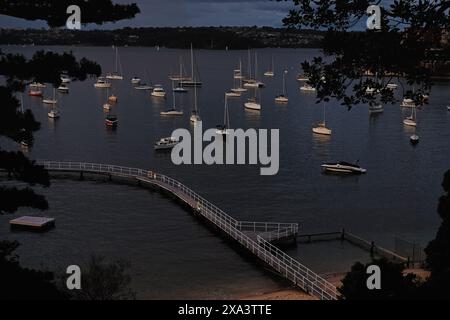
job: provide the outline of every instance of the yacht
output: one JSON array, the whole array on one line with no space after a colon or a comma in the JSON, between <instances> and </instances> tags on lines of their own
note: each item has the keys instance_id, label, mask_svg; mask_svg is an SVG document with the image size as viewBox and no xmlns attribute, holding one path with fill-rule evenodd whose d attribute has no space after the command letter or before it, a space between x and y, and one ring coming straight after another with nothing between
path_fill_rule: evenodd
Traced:
<instances>
[{"instance_id":1,"label":"yacht","mask_svg":"<svg viewBox=\"0 0 450 320\"><path fill-rule=\"evenodd\" d=\"M95 88L109 88L111 87L111 83L107 81L105 77L99 77L97 81L94 85Z\"/></svg>"},{"instance_id":2,"label":"yacht","mask_svg":"<svg viewBox=\"0 0 450 320\"><path fill-rule=\"evenodd\" d=\"M409 98L404 98L401 104L401 107L409 108L413 108L416 107L416 104L414 100Z\"/></svg>"},{"instance_id":3,"label":"yacht","mask_svg":"<svg viewBox=\"0 0 450 320\"><path fill-rule=\"evenodd\" d=\"M191 122L195 125L200 122L202 121L199 114L198 110L197 101L197 89L198 88L194 87L194 109L191 114L190 119Z\"/></svg>"},{"instance_id":4,"label":"yacht","mask_svg":"<svg viewBox=\"0 0 450 320\"><path fill-rule=\"evenodd\" d=\"M56 119L54 118L59 118L60 116L60 115L59 111L55 108L52 109L52 111L51 109L49 113L48 111L48 117L51 118Z\"/></svg>"},{"instance_id":5,"label":"yacht","mask_svg":"<svg viewBox=\"0 0 450 320\"><path fill-rule=\"evenodd\" d=\"M264 76L269 77L274 77L274 64L273 55L271 58L271 65L269 69L269 70L264 73Z\"/></svg>"},{"instance_id":6,"label":"yacht","mask_svg":"<svg viewBox=\"0 0 450 320\"><path fill-rule=\"evenodd\" d=\"M346 162L335 162L333 163L325 163L321 166L325 172L345 173L352 174L361 174L366 173L367 169L361 168L358 164L354 164Z\"/></svg>"},{"instance_id":7,"label":"yacht","mask_svg":"<svg viewBox=\"0 0 450 320\"><path fill-rule=\"evenodd\" d=\"M43 96L43 92L41 90L37 89L30 89L28 93L29 96L41 97Z\"/></svg>"},{"instance_id":8,"label":"yacht","mask_svg":"<svg viewBox=\"0 0 450 320\"><path fill-rule=\"evenodd\" d=\"M326 113L325 102L323 105L323 122L318 124L318 126L313 128L312 130L313 132L314 133L322 135L326 135L328 136L332 134L332 130L331 129L326 127L326 122L325 117Z\"/></svg>"},{"instance_id":9,"label":"yacht","mask_svg":"<svg viewBox=\"0 0 450 320\"><path fill-rule=\"evenodd\" d=\"M29 87L32 88L46 88L46 85L38 82L34 82L30 84Z\"/></svg>"},{"instance_id":10,"label":"yacht","mask_svg":"<svg viewBox=\"0 0 450 320\"><path fill-rule=\"evenodd\" d=\"M173 108L169 109L165 111L160 112L160 115L167 116L182 116L183 114L183 112L176 109L176 98L174 88L174 81L172 81L172 88L173 104Z\"/></svg>"},{"instance_id":11,"label":"yacht","mask_svg":"<svg viewBox=\"0 0 450 320\"><path fill-rule=\"evenodd\" d=\"M202 86L202 82L195 79L194 70L195 65L194 63L194 59L193 46L191 42L191 75L189 79L182 80L179 82L179 86L182 87L182 86L187 87L200 87ZM181 78L183 78L181 74Z\"/></svg>"},{"instance_id":12,"label":"yacht","mask_svg":"<svg viewBox=\"0 0 450 320\"><path fill-rule=\"evenodd\" d=\"M420 139L418 135L414 134L410 136L410 140L411 144L415 145L418 144Z\"/></svg>"},{"instance_id":13,"label":"yacht","mask_svg":"<svg viewBox=\"0 0 450 320\"><path fill-rule=\"evenodd\" d=\"M287 92L285 82L285 75L287 74L287 70L286 69L283 73L282 88L282 93L275 97L275 102L278 103L287 103L288 101Z\"/></svg>"},{"instance_id":14,"label":"yacht","mask_svg":"<svg viewBox=\"0 0 450 320\"><path fill-rule=\"evenodd\" d=\"M387 88L391 90L394 90L398 88L398 85L393 83L388 83L386 87Z\"/></svg>"},{"instance_id":15,"label":"yacht","mask_svg":"<svg viewBox=\"0 0 450 320\"><path fill-rule=\"evenodd\" d=\"M312 86L308 84L306 84L300 87L301 92L302 91L309 92L315 92L316 90L317 89Z\"/></svg>"},{"instance_id":16,"label":"yacht","mask_svg":"<svg viewBox=\"0 0 450 320\"><path fill-rule=\"evenodd\" d=\"M118 123L118 119L116 115L112 115L108 114L105 119L105 124L110 127L116 127Z\"/></svg>"},{"instance_id":17,"label":"yacht","mask_svg":"<svg viewBox=\"0 0 450 320\"><path fill-rule=\"evenodd\" d=\"M216 134L221 135L228 135L229 133L229 128L230 122L229 118L228 103L227 97L225 94L224 109L224 120L223 124L219 125L216 126Z\"/></svg>"},{"instance_id":18,"label":"yacht","mask_svg":"<svg viewBox=\"0 0 450 320\"><path fill-rule=\"evenodd\" d=\"M43 102L44 104L55 105L57 104L57 101L55 95L56 97L56 91L54 87L53 92L53 98L49 98L43 99Z\"/></svg>"},{"instance_id":19,"label":"yacht","mask_svg":"<svg viewBox=\"0 0 450 320\"><path fill-rule=\"evenodd\" d=\"M257 101L256 97L248 99L248 100L244 105L245 108L251 110L261 110L261 104Z\"/></svg>"},{"instance_id":20,"label":"yacht","mask_svg":"<svg viewBox=\"0 0 450 320\"><path fill-rule=\"evenodd\" d=\"M141 81L141 79L137 77L133 77L131 80L132 85L139 85Z\"/></svg>"},{"instance_id":21,"label":"yacht","mask_svg":"<svg viewBox=\"0 0 450 320\"><path fill-rule=\"evenodd\" d=\"M134 86L134 89L139 90L152 90L153 88L152 86L144 84L139 84L141 85Z\"/></svg>"},{"instance_id":22,"label":"yacht","mask_svg":"<svg viewBox=\"0 0 450 320\"><path fill-rule=\"evenodd\" d=\"M228 97L241 97L241 93L237 92L236 92L230 91L232 92L227 92L226 95Z\"/></svg>"},{"instance_id":23,"label":"yacht","mask_svg":"<svg viewBox=\"0 0 450 320\"><path fill-rule=\"evenodd\" d=\"M379 104L381 105L373 105L369 106L369 112L372 113L382 113L384 110L383 105Z\"/></svg>"},{"instance_id":24,"label":"yacht","mask_svg":"<svg viewBox=\"0 0 450 320\"><path fill-rule=\"evenodd\" d=\"M61 74L60 78L63 84L64 83L69 83L71 82L71 78L66 74Z\"/></svg>"},{"instance_id":25,"label":"yacht","mask_svg":"<svg viewBox=\"0 0 450 320\"><path fill-rule=\"evenodd\" d=\"M409 126L415 127L417 126L416 115L416 108L414 107L413 106L411 116L407 117L403 120L404 125Z\"/></svg>"},{"instance_id":26,"label":"yacht","mask_svg":"<svg viewBox=\"0 0 450 320\"><path fill-rule=\"evenodd\" d=\"M116 45L115 50L115 71L111 73L107 74L106 78L112 80L123 80L123 76L119 73L119 69L121 69L121 66L119 58L118 48Z\"/></svg>"},{"instance_id":27,"label":"yacht","mask_svg":"<svg viewBox=\"0 0 450 320\"><path fill-rule=\"evenodd\" d=\"M163 98L166 96L166 92L165 91L162 87L161 85L155 85L155 86L152 91L151 96Z\"/></svg>"},{"instance_id":28,"label":"yacht","mask_svg":"<svg viewBox=\"0 0 450 320\"><path fill-rule=\"evenodd\" d=\"M322 135L330 135L332 134L332 130L326 127L326 123L319 123L317 127L315 127L312 129L313 133L319 134Z\"/></svg>"},{"instance_id":29,"label":"yacht","mask_svg":"<svg viewBox=\"0 0 450 320\"><path fill-rule=\"evenodd\" d=\"M69 87L64 83L62 83L57 89L59 92L64 93L69 93Z\"/></svg>"},{"instance_id":30,"label":"yacht","mask_svg":"<svg viewBox=\"0 0 450 320\"><path fill-rule=\"evenodd\" d=\"M305 82L309 81L309 77L308 77L305 75L299 74L301 75L298 75L296 80L300 82Z\"/></svg>"},{"instance_id":31,"label":"yacht","mask_svg":"<svg viewBox=\"0 0 450 320\"><path fill-rule=\"evenodd\" d=\"M156 150L164 150L171 149L176 145L179 143L179 139L175 137L166 137L161 139L155 143L154 148Z\"/></svg>"}]
</instances>

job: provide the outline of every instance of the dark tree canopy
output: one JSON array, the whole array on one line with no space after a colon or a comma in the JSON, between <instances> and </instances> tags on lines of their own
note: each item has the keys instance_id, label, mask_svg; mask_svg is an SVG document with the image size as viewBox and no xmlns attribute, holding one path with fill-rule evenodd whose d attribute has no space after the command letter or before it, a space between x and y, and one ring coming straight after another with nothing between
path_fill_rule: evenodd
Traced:
<instances>
[{"instance_id":1,"label":"dark tree canopy","mask_svg":"<svg viewBox=\"0 0 450 320\"><path fill-rule=\"evenodd\" d=\"M310 62L302 63L304 71L310 76L310 84L318 88L317 97L321 100L336 99L348 107L361 103L392 103L396 102L391 90L387 89L387 84L394 78L401 84L404 95L414 99L419 106L424 103L423 96L429 93L432 85L431 76L433 72L446 70L450 72L449 49L443 40L450 28L449 1L418 1L414 0L374 1L381 7L382 17L381 30L355 31L356 27L365 28L367 16L366 9L375 2L367 0L354 0L350 1L332 0L325 1L319 0L292 0L296 6L283 21L285 25L291 28L307 27L327 31L323 44L326 59L319 57ZM376 89L377 94L365 93L368 88Z\"/></svg>"},{"instance_id":2,"label":"dark tree canopy","mask_svg":"<svg viewBox=\"0 0 450 320\"><path fill-rule=\"evenodd\" d=\"M97 24L102 24L106 22L115 22L121 20L134 18L140 11L138 7L135 3L129 4L113 4L111 0L41 0L37 1L23 0L0 0L0 14L21 18L28 20L45 20L50 27L58 27L65 26L68 16L66 12L67 8L71 5L78 5L81 10L81 20L82 24L94 23Z\"/></svg>"},{"instance_id":3,"label":"dark tree canopy","mask_svg":"<svg viewBox=\"0 0 450 320\"><path fill-rule=\"evenodd\" d=\"M58 289L54 280L54 275L50 272L44 271L40 271L22 267L18 260L18 256L13 254L19 245L17 242L0 241L0 300L16 300L20 299L33 300L61 300L69 298L67 294Z\"/></svg>"}]
</instances>

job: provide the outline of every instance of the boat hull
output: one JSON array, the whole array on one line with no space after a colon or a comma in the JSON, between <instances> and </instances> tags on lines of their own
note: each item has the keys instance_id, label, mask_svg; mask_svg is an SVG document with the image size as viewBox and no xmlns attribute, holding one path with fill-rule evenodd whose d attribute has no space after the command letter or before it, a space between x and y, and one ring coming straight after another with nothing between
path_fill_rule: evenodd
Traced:
<instances>
[{"instance_id":1,"label":"boat hull","mask_svg":"<svg viewBox=\"0 0 450 320\"><path fill-rule=\"evenodd\" d=\"M246 109L253 110L259 110L257 111L261 110L261 105L257 103L252 102L248 102L244 104L244 106Z\"/></svg>"}]
</instances>

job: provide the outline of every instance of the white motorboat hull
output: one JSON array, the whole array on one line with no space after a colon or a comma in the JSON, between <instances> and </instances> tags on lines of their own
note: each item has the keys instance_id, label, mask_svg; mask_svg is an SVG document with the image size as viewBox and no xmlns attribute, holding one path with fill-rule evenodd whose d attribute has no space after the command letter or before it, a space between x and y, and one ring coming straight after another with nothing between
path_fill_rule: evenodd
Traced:
<instances>
[{"instance_id":1,"label":"white motorboat hull","mask_svg":"<svg viewBox=\"0 0 450 320\"><path fill-rule=\"evenodd\" d=\"M244 88L234 88L230 90L231 92L240 93L247 92L248 90Z\"/></svg>"},{"instance_id":2,"label":"white motorboat hull","mask_svg":"<svg viewBox=\"0 0 450 320\"><path fill-rule=\"evenodd\" d=\"M133 88L136 90L151 90L154 88L150 86L137 86Z\"/></svg>"},{"instance_id":3,"label":"white motorboat hull","mask_svg":"<svg viewBox=\"0 0 450 320\"><path fill-rule=\"evenodd\" d=\"M53 105L57 104L57 100L49 99L44 99L43 102L45 104Z\"/></svg>"},{"instance_id":4,"label":"white motorboat hull","mask_svg":"<svg viewBox=\"0 0 450 320\"><path fill-rule=\"evenodd\" d=\"M236 92L227 92L226 95L228 97L241 97L241 94Z\"/></svg>"},{"instance_id":5,"label":"white motorboat hull","mask_svg":"<svg viewBox=\"0 0 450 320\"><path fill-rule=\"evenodd\" d=\"M315 88L306 86L302 86L301 88L300 86L300 90L304 92L315 92L316 90Z\"/></svg>"},{"instance_id":6,"label":"white motorboat hull","mask_svg":"<svg viewBox=\"0 0 450 320\"><path fill-rule=\"evenodd\" d=\"M167 95L165 93L157 92L153 92L152 91L151 96L156 97L163 98Z\"/></svg>"},{"instance_id":7,"label":"white motorboat hull","mask_svg":"<svg viewBox=\"0 0 450 320\"><path fill-rule=\"evenodd\" d=\"M98 83L94 84L94 87L97 88L110 88L111 86L111 84L109 83Z\"/></svg>"},{"instance_id":8,"label":"white motorboat hull","mask_svg":"<svg viewBox=\"0 0 450 320\"><path fill-rule=\"evenodd\" d=\"M269 71L269 72L264 73L264 76L269 77L274 77L274 72Z\"/></svg>"}]
</instances>

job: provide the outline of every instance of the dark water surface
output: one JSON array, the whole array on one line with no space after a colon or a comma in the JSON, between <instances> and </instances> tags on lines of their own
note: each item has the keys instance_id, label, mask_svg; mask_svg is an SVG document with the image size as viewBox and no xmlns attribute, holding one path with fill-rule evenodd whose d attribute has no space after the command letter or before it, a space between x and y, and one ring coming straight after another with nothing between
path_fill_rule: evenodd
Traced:
<instances>
[{"instance_id":1,"label":"dark water surface","mask_svg":"<svg viewBox=\"0 0 450 320\"><path fill-rule=\"evenodd\" d=\"M413 132L403 126L402 120L410 111L401 109L398 105L386 106L384 113L370 117L367 106L358 106L349 111L333 102L327 106L327 123L334 131L330 138L312 136L311 127L322 119L322 106L315 104L314 94L301 93L295 78L301 62L318 54L317 50L266 49L258 51L261 75L267 68L272 54L275 60L276 78L264 78L267 87L262 90L262 111L258 113L243 110L243 98L230 101L230 121L233 128L255 128L280 129L280 170L276 176L259 176L259 166L176 166L171 163L170 154L156 154L153 149L154 140L169 135L174 128L191 128L189 117L193 102L193 92L177 96L177 106L184 111L184 116L175 120L161 117L159 112L172 105L168 72L177 70L178 55L183 55L189 71L189 51L148 48L119 48L126 80L113 83L113 90L120 100L112 111L119 116L119 127L115 132L105 129L103 106L106 91L93 88L94 79L70 84L70 94L60 97L61 118L54 122L47 117L48 107L42 105L40 99L25 97L25 104L43 125L36 135L36 143L30 154L33 158L108 163L156 170L179 180L238 219L264 221L300 222L302 232L333 231L343 228L392 248L395 235L424 244L433 237L439 222L436 210L443 173L450 168L450 115L445 106L450 104L449 84L439 84L433 89L429 105L419 110L417 132L422 139L417 147L410 146L409 137ZM248 292L260 292L277 288L278 284L176 205L159 195L128 186L89 182L54 181L51 188L44 190L52 209L44 215L57 217L57 229L45 234L10 233L7 222L10 217L0 217L0 237L20 240L22 260L32 266L44 265L53 270L74 263L94 252L110 257L122 257L131 261L134 282L140 297L157 298L227 297ZM214 127L223 120L223 93L233 85L232 72L240 58L246 61L247 51L202 51L196 51L196 58L204 86L198 90L200 110L204 129ZM318 272L336 272L348 269L353 259L368 259L363 252L345 250L338 244L326 248L321 245L292 253ZM366 175L346 177L321 174L320 166L323 161L338 160L357 161L369 171ZM73 51L76 56L89 58L100 63L105 73L113 68L113 49L106 48L51 47L55 51ZM129 79L136 75L147 82L162 83L168 92L167 101L154 100L147 92L133 90ZM281 71L288 68L287 83L290 102L286 105L275 105L273 98L281 88ZM2 47L5 52L20 52L29 56L40 47ZM23 209L18 215L31 212Z\"/></svg>"}]
</instances>

